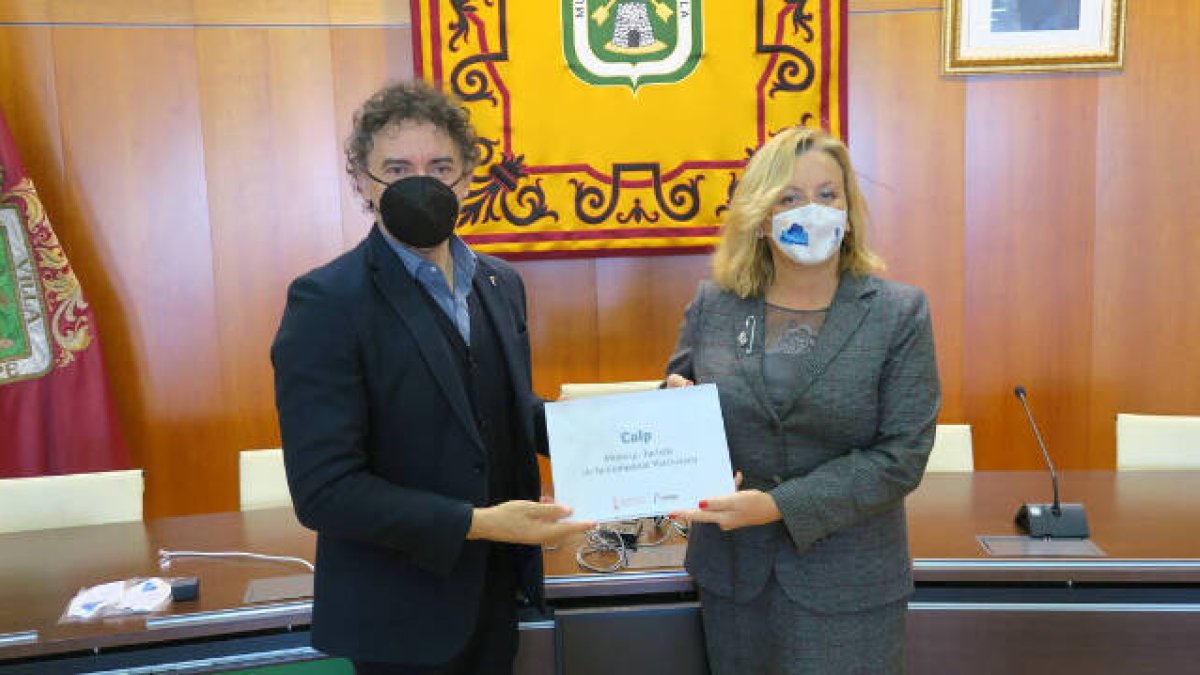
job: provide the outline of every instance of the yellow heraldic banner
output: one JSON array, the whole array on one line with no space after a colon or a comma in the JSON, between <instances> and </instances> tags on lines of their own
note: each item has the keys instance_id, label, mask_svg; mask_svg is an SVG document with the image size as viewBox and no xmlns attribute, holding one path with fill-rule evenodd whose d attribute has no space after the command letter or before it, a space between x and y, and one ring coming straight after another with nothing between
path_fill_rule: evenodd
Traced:
<instances>
[{"instance_id":1,"label":"yellow heraldic banner","mask_svg":"<svg viewBox=\"0 0 1200 675\"><path fill-rule=\"evenodd\" d=\"M481 139L483 161L473 177L457 232L476 249L512 259L706 252L716 243L721 216L748 156L778 130L798 124L823 127L845 137L846 0L411 0L417 73L467 104Z\"/></svg>"}]
</instances>

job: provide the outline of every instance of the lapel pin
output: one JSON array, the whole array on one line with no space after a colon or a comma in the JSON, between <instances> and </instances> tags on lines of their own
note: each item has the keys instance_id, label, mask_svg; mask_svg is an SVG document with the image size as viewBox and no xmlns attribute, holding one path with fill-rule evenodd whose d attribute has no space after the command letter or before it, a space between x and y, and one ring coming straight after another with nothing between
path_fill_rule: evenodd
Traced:
<instances>
[{"instance_id":1,"label":"lapel pin","mask_svg":"<svg viewBox=\"0 0 1200 675\"><path fill-rule=\"evenodd\" d=\"M738 335L738 343L740 347L744 348L745 354L749 355L752 353L756 327L756 316L752 315L746 317L744 330Z\"/></svg>"},{"instance_id":2,"label":"lapel pin","mask_svg":"<svg viewBox=\"0 0 1200 675\"><path fill-rule=\"evenodd\" d=\"M493 287L497 286L496 278L494 274L488 274L488 277L489 281Z\"/></svg>"}]
</instances>

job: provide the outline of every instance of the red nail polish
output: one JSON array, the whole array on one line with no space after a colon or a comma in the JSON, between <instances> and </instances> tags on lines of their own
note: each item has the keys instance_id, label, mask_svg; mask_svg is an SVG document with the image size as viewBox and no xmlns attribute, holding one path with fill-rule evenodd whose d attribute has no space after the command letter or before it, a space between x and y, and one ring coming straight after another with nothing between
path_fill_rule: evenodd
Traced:
<instances>
[{"instance_id":1,"label":"red nail polish","mask_svg":"<svg viewBox=\"0 0 1200 675\"><path fill-rule=\"evenodd\" d=\"M708 507L708 502L705 500L703 500L699 502L699 508L702 509L707 509Z\"/></svg>"}]
</instances>

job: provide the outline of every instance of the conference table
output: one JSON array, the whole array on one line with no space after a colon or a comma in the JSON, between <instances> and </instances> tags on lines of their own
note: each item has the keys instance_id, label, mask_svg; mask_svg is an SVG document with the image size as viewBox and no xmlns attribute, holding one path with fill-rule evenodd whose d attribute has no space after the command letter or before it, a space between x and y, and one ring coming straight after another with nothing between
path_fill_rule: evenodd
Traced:
<instances>
[{"instance_id":1,"label":"conference table","mask_svg":"<svg viewBox=\"0 0 1200 675\"><path fill-rule=\"evenodd\" d=\"M908 635L910 673L1157 673L1200 671L1200 472L1096 472L1062 472L1063 499L1086 505L1095 552L1064 551L1033 540L1031 550L999 555L980 544L980 535L1021 544L1011 518L1020 503L1049 501L1050 479L1043 472L986 472L929 474L906 502L917 589L910 603ZM286 561L213 558L176 558L163 570L159 551L246 551L313 560L316 536L298 524L289 508L166 518L145 521L0 535L0 673L161 672L216 672L284 664L313 664L323 657L308 644L311 599L295 591L307 570ZM703 642L694 584L677 563L684 539L671 531L659 557L634 558L643 566L611 573L585 571L576 563L577 538L545 552L549 614L523 614L517 672L529 674L650 673L705 673ZM153 576L198 577L199 596L154 614L76 623L60 621L70 598L81 588L119 579ZM246 594L251 586L290 589L293 594L262 601Z\"/></svg>"}]
</instances>

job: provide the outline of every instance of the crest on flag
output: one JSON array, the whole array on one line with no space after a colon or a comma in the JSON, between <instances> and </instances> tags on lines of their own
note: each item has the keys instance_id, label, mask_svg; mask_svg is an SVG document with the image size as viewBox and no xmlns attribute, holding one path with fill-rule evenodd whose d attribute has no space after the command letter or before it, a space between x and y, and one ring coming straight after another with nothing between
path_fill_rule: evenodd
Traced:
<instances>
[{"instance_id":1,"label":"crest on flag","mask_svg":"<svg viewBox=\"0 0 1200 675\"><path fill-rule=\"evenodd\" d=\"M53 233L46 225L44 213L31 183L27 178L19 181L10 192L0 195L0 384L44 376L55 367L72 363L75 353L87 348L91 341L87 316L81 310L86 309L79 286ZM28 216L29 228L25 227L23 213ZM4 167L0 167L1 181Z\"/></svg>"},{"instance_id":2,"label":"crest on flag","mask_svg":"<svg viewBox=\"0 0 1200 675\"><path fill-rule=\"evenodd\" d=\"M679 0L672 4L665 0L608 0L589 9L587 0L561 0L563 20L562 42L566 60L574 74L586 83L597 85L626 85L635 91L640 83L669 83L681 81L694 69L702 52L703 37L700 6L702 0Z\"/></svg>"},{"instance_id":3,"label":"crest on flag","mask_svg":"<svg viewBox=\"0 0 1200 675\"><path fill-rule=\"evenodd\" d=\"M457 97L468 107L478 134L482 159L463 204L457 233L475 249L513 259L707 252L716 243L721 218L748 156L778 130L799 124L823 127L844 138L846 0L754 0L736 3L718 0L560 0L556 3L497 0L410 0L414 25L414 62L418 75Z\"/></svg>"}]
</instances>

